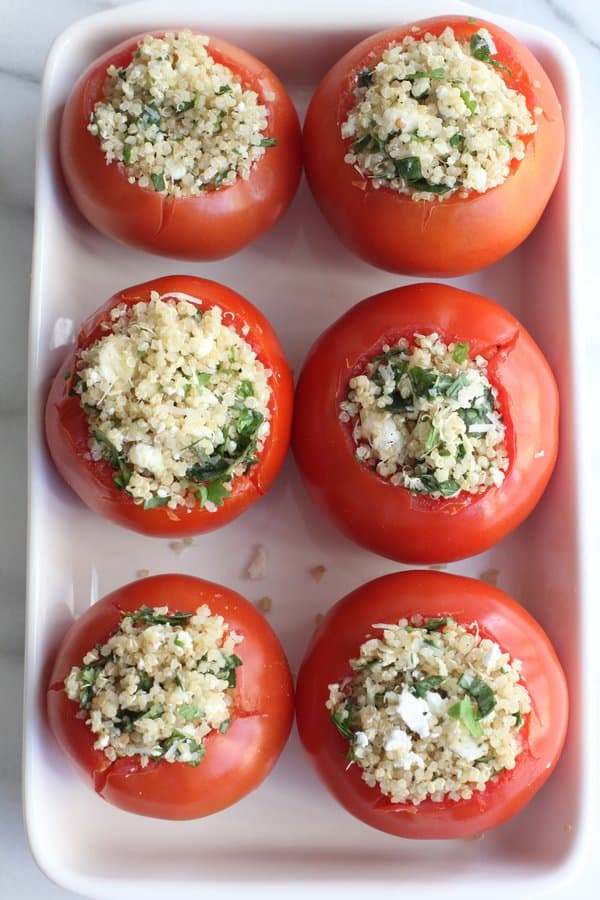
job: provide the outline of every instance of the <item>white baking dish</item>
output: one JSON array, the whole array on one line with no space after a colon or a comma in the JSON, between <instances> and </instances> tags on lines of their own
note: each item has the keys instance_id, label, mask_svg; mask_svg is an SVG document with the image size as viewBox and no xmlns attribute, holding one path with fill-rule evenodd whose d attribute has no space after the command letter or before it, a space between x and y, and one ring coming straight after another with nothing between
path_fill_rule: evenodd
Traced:
<instances>
[{"instance_id":1,"label":"white baking dish","mask_svg":"<svg viewBox=\"0 0 600 900\"><path fill-rule=\"evenodd\" d=\"M293 736L277 768L261 789L230 810L202 821L173 823L134 817L107 805L79 780L54 743L44 718L44 687L52 654L69 623L96 599L144 569L156 572L181 571L220 581L256 600L266 594L274 599L270 620L282 638L293 667L297 667L317 614L361 582L400 567L360 549L335 532L310 505L290 460L269 497L225 529L198 539L178 555L165 541L130 534L95 517L62 483L48 460L42 429L42 410L49 379L82 320L117 289L155 276L180 272L206 275L241 291L271 319L297 371L313 339L346 308L365 296L408 280L373 269L350 255L331 233L303 184L290 212L275 231L230 260L209 264L178 263L127 249L98 234L77 215L62 183L56 160L56 135L62 105L75 78L95 56L130 34L154 28L189 25L238 43L265 60L282 77L302 113L319 78L334 60L362 37L381 28L443 12L486 15L465 4L407 0L400 9L394 0L336 4L305 0L300 9L232 0L203 9L191 0L166 5L156 0L101 13L69 28L51 49L43 82L38 152L30 350L30 514L24 758L24 803L30 843L37 862L50 878L74 891L100 898L224 896L302 896L315 888L346 899L377 890L398 896L416 889L424 897L441 890L447 899L505 895L509 890L524 898L560 888L581 860L590 831L593 761L588 635L591 620L585 568L586 508L581 408L581 330L577 251L579 106L577 76L570 56L558 40L537 28L492 16L530 46L546 67L564 104L570 149L558 189L535 235L520 249L492 268L456 282L507 305L533 333L554 368L562 394L561 452L558 467L543 501L524 527L489 553L450 567L451 571L475 575L499 569L498 585L519 599L548 630L568 675L572 701L571 729L563 758L549 783L520 815L481 840L426 843L399 840L370 829L348 816L321 788ZM263 581L248 581L243 575L257 541L268 549L268 574ZM318 584L308 571L319 563L327 568Z\"/></svg>"}]
</instances>

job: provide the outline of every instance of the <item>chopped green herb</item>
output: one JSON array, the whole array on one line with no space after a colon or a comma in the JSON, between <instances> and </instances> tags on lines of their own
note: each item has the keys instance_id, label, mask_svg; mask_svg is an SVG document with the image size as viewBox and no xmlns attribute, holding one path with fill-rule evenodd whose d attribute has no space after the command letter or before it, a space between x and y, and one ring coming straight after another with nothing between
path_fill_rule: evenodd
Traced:
<instances>
[{"instance_id":1,"label":"chopped green herb","mask_svg":"<svg viewBox=\"0 0 600 900\"><path fill-rule=\"evenodd\" d=\"M255 432L263 421L264 417L259 411L246 408L244 408L240 413L236 421L236 429L241 436L247 437Z\"/></svg>"},{"instance_id":2,"label":"chopped green herb","mask_svg":"<svg viewBox=\"0 0 600 900\"><path fill-rule=\"evenodd\" d=\"M364 69L358 74L357 79L357 87L367 87L372 84L373 76L373 69Z\"/></svg>"},{"instance_id":3,"label":"chopped green herb","mask_svg":"<svg viewBox=\"0 0 600 900\"><path fill-rule=\"evenodd\" d=\"M423 627L427 632L432 633L430 632L438 631L445 626L448 622L448 617L441 617L439 618L431 618L427 619Z\"/></svg>"},{"instance_id":4,"label":"chopped green herb","mask_svg":"<svg viewBox=\"0 0 600 900\"><path fill-rule=\"evenodd\" d=\"M198 486L196 490L196 496L202 509L208 501L218 507L222 506L225 499L230 495L230 491L221 481L215 480Z\"/></svg>"},{"instance_id":5,"label":"chopped green herb","mask_svg":"<svg viewBox=\"0 0 600 900\"><path fill-rule=\"evenodd\" d=\"M221 724L218 729L220 733L225 734L226 734L229 728L231 723L230 719L225 719Z\"/></svg>"},{"instance_id":6,"label":"chopped green herb","mask_svg":"<svg viewBox=\"0 0 600 900\"><path fill-rule=\"evenodd\" d=\"M277 144L277 139L273 137L269 137L261 139L260 144L261 147L275 147Z\"/></svg>"},{"instance_id":7,"label":"chopped green herb","mask_svg":"<svg viewBox=\"0 0 600 900\"><path fill-rule=\"evenodd\" d=\"M209 383L211 375L209 373L196 371L196 382L198 389L199 389L205 386Z\"/></svg>"},{"instance_id":8,"label":"chopped green herb","mask_svg":"<svg viewBox=\"0 0 600 900\"><path fill-rule=\"evenodd\" d=\"M496 758L492 755L487 755L483 756L475 760L475 763L480 763L485 764L493 761Z\"/></svg>"},{"instance_id":9,"label":"chopped green herb","mask_svg":"<svg viewBox=\"0 0 600 900\"><path fill-rule=\"evenodd\" d=\"M368 133L355 141L352 145L352 149L354 153L359 153L364 150L368 149L372 141L372 136Z\"/></svg>"},{"instance_id":10,"label":"chopped green herb","mask_svg":"<svg viewBox=\"0 0 600 900\"><path fill-rule=\"evenodd\" d=\"M460 373L452 382L446 390L446 396L451 399L456 398L462 389L469 384L469 379L465 373Z\"/></svg>"},{"instance_id":11,"label":"chopped green herb","mask_svg":"<svg viewBox=\"0 0 600 900\"><path fill-rule=\"evenodd\" d=\"M473 738L479 738L483 735L483 731L475 716L473 702L469 696L465 695L461 700L449 708L447 712L450 717L460 721Z\"/></svg>"},{"instance_id":12,"label":"chopped green herb","mask_svg":"<svg viewBox=\"0 0 600 900\"><path fill-rule=\"evenodd\" d=\"M178 714L183 718L188 721L201 718L205 715L205 712L194 704L185 704L177 708Z\"/></svg>"},{"instance_id":13,"label":"chopped green herb","mask_svg":"<svg viewBox=\"0 0 600 900\"><path fill-rule=\"evenodd\" d=\"M165 183L164 176L162 172L158 173L152 173L151 178L155 191L160 192L165 190Z\"/></svg>"},{"instance_id":14,"label":"chopped green herb","mask_svg":"<svg viewBox=\"0 0 600 900\"><path fill-rule=\"evenodd\" d=\"M158 703L153 703L149 708L140 718L152 719L156 719L162 716L164 710L162 704Z\"/></svg>"},{"instance_id":15,"label":"chopped green herb","mask_svg":"<svg viewBox=\"0 0 600 900\"><path fill-rule=\"evenodd\" d=\"M143 104L142 109L142 114L141 118L144 120L145 124L159 124L161 119L161 115L155 103L153 102Z\"/></svg>"},{"instance_id":16,"label":"chopped green herb","mask_svg":"<svg viewBox=\"0 0 600 900\"><path fill-rule=\"evenodd\" d=\"M189 110L195 107L195 102L196 102L195 98L188 101L184 101L179 104L175 109L176 115L180 115Z\"/></svg>"},{"instance_id":17,"label":"chopped green herb","mask_svg":"<svg viewBox=\"0 0 600 900\"><path fill-rule=\"evenodd\" d=\"M402 80L413 82L424 78L428 78L434 80L439 80L444 78L446 73L445 69L440 67L429 71L420 71L410 74L404 76Z\"/></svg>"},{"instance_id":18,"label":"chopped green herb","mask_svg":"<svg viewBox=\"0 0 600 900\"><path fill-rule=\"evenodd\" d=\"M458 149L461 154L464 150L465 144L465 137L457 131L450 139L449 143L453 148Z\"/></svg>"},{"instance_id":19,"label":"chopped green herb","mask_svg":"<svg viewBox=\"0 0 600 900\"><path fill-rule=\"evenodd\" d=\"M471 25L475 25L477 20L473 17L469 17L467 20L467 23Z\"/></svg>"},{"instance_id":20,"label":"chopped green herb","mask_svg":"<svg viewBox=\"0 0 600 900\"><path fill-rule=\"evenodd\" d=\"M438 376L434 369L424 369L418 366L414 366L408 370L408 374L414 394L418 397L424 397L430 395L437 381Z\"/></svg>"},{"instance_id":21,"label":"chopped green herb","mask_svg":"<svg viewBox=\"0 0 600 900\"><path fill-rule=\"evenodd\" d=\"M514 715L515 721L515 727L518 729L522 728L523 720L522 713L519 711Z\"/></svg>"},{"instance_id":22,"label":"chopped green herb","mask_svg":"<svg viewBox=\"0 0 600 900\"><path fill-rule=\"evenodd\" d=\"M466 672L458 679L458 685L464 690L476 701L478 709L478 718L483 718L488 715L496 705L496 698L490 687L480 679L470 673Z\"/></svg>"},{"instance_id":23,"label":"chopped green herb","mask_svg":"<svg viewBox=\"0 0 600 900\"><path fill-rule=\"evenodd\" d=\"M444 676L437 675L433 675L412 683L409 687L411 692L421 699L425 699L427 693L435 690L442 684L445 679Z\"/></svg>"},{"instance_id":24,"label":"chopped green herb","mask_svg":"<svg viewBox=\"0 0 600 900\"><path fill-rule=\"evenodd\" d=\"M452 353L452 357L455 363L459 365L463 364L467 359L470 347L469 342L459 342L456 343Z\"/></svg>"},{"instance_id":25,"label":"chopped green herb","mask_svg":"<svg viewBox=\"0 0 600 900\"><path fill-rule=\"evenodd\" d=\"M220 676L223 669L226 675L224 676L228 683L228 687L232 688L236 687L237 680L236 669L243 664L242 660L235 654L230 655L222 653L223 662L219 671Z\"/></svg>"},{"instance_id":26,"label":"chopped green herb","mask_svg":"<svg viewBox=\"0 0 600 900\"><path fill-rule=\"evenodd\" d=\"M460 490L460 486L454 479L448 479L442 482L438 482L438 491L445 497L450 497L456 495Z\"/></svg>"},{"instance_id":27,"label":"chopped green herb","mask_svg":"<svg viewBox=\"0 0 600 900\"><path fill-rule=\"evenodd\" d=\"M472 407L467 408L462 408L457 411L458 415L460 416L467 427L467 431L472 425L479 424L485 424L490 422L490 421L485 411Z\"/></svg>"},{"instance_id":28,"label":"chopped green herb","mask_svg":"<svg viewBox=\"0 0 600 900\"><path fill-rule=\"evenodd\" d=\"M424 448L424 452L427 453L431 451L438 443L440 439L440 432L435 426L431 425L425 444Z\"/></svg>"},{"instance_id":29,"label":"chopped green herb","mask_svg":"<svg viewBox=\"0 0 600 900\"><path fill-rule=\"evenodd\" d=\"M170 496L163 497L161 496L154 496L144 501L143 508L144 510L148 510L165 506L168 504L171 498Z\"/></svg>"},{"instance_id":30,"label":"chopped green herb","mask_svg":"<svg viewBox=\"0 0 600 900\"><path fill-rule=\"evenodd\" d=\"M146 674L141 674L138 678L138 690L146 692L150 691L154 683L154 678Z\"/></svg>"},{"instance_id":31,"label":"chopped green herb","mask_svg":"<svg viewBox=\"0 0 600 900\"><path fill-rule=\"evenodd\" d=\"M101 452L103 457L109 464L112 468L118 471L113 477L113 481L120 490L125 490L130 480L132 473L123 458L114 445L103 431L97 428L93 428L92 431L94 437L101 446Z\"/></svg>"},{"instance_id":32,"label":"chopped green herb","mask_svg":"<svg viewBox=\"0 0 600 900\"><path fill-rule=\"evenodd\" d=\"M512 142L508 139L500 136L499 141L500 143L506 146L510 149L512 149Z\"/></svg>"},{"instance_id":33,"label":"chopped green herb","mask_svg":"<svg viewBox=\"0 0 600 900\"><path fill-rule=\"evenodd\" d=\"M203 744L196 742L194 738L184 732L174 729L170 738L165 741L163 746L165 750L169 749L174 743L181 740L188 744L190 752L194 755L192 759L185 761L194 768L203 760L206 750Z\"/></svg>"},{"instance_id":34,"label":"chopped green herb","mask_svg":"<svg viewBox=\"0 0 600 900\"><path fill-rule=\"evenodd\" d=\"M143 604L137 611L124 613L124 617L133 619L134 624L154 625L158 624L185 625L193 615L192 613L183 611L177 611L173 613L162 614L156 613L155 610Z\"/></svg>"},{"instance_id":35,"label":"chopped green herb","mask_svg":"<svg viewBox=\"0 0 600 900\"><path fill-rule=\"evenodd\" d=\"M117 76L122 80L126 80L127 75L127 71L125 68L121 68L117 70Z\"/></svg>"},{"instance_id":36,"label":"chopped green herb","mask_svg":"<svg viewBox=\"0 0 600 900\"><path fill-rule=\"evenodd\" d=\"M491 58L491 48L486 38L479 33L474 33L470 39L470 45L471 55L475 58L481 61L508 72L510 75L512 73L510 68L502 64L497 60Z\"/></svg>"},{"instance_id":37,"label":"chopped green herb","mask_svg":"<svg viewBox=\"0 0 600 900\"><path fill-rule=\"evenodd\" d=\"M232 88L230 84L226 84L220 86L215 93L219 96L220 95L231 92Z\"/></svg>"},{"instance_id":38,"label":"chopped green herb","mask_svg":"<svg viewBox=\"0 0 600 900\"><path fill-rule=\"evenodd\" d=\"M475 113L477 108L477 104L474 98L468 90L460 90L460 96L468 110L469 110L471 114Z\"/></svg>"},{"instance_id":39,"label":"chopped green herb","mask_svg":"<svg viewBox=\"0 0 600 900\"><path fill-rule=\"evenodd\" d=\"M347 699L343 710L332 714L331 719L336 728L343 737L349 740L353 740L354 734L351 728L352 708L350 699Z\"/></svg>"},{"instance_id":40,"label":"chopped green herb","mask_svg":"<svg viewBox=\"0 0 600 900\"><path fill-rule=\"evenodd\" d=\"M217 115L218 118L212 133L215 135L221 133L223 120L227 114L225 110L218 110Z\"/></svg>"},{"instance_id":41,"label":"chopped green herb","mask_svg":"<svg viewBox=\"0 0 600 900\"><path fill-rule=\"evenodd\" d=\"M224 170L221 171L215 176L214 183L215 188L219 188L223 182L230 172L230 166Z\"/></svg>"}]
</instances>

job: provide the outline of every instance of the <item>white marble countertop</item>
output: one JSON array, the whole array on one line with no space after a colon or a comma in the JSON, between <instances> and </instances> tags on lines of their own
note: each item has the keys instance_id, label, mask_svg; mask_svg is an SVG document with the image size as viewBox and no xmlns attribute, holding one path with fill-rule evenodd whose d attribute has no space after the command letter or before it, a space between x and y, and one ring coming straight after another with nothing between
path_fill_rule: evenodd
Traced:
<instances>
[{"instance_id":1,"label":"white marble countertop","mask_svg":"<svg viewBox=\"0 0 600 900\"><path fill-rule=\"evenodd\" d=\"M50 899L74 896L52 884L39 872L29 852L21 814L20 777L21 711L25 598L26 530L25 490L26 478L26 355L31 245L33 218L35 133L40 85L45 56L54 37L74 21L96 11L122 4L123 0L0 0L0 34L4 48L0 65L0 267L2 278L0 313L0 506L3 513L0 523L0 823L0 898L26 898L40 896ZM571 49L581 72L584 106L585 172L594 172L600 141L597 88L600 78L600 6L594 0L490 0L479 0L480 7L533 22L553 32ZM586 311L588 382L600 386L600 307L593 275L593 257L598 253L600 178L585 177L584 210L585 269L583 284L591 296ZM552 897L585 899L595 896L600 877L600 836L596 836L584 866L571 883L558 886ZM594 459L600 454L600 429L587 431ZM600 477L589 488L600 498Z\"/></svg>"}]
</instances>

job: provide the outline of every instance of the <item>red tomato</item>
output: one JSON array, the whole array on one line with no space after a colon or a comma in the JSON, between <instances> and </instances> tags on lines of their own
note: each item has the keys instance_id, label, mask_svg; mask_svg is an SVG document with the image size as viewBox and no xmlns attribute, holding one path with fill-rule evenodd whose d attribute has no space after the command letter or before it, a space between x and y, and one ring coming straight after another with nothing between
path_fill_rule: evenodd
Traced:
<instances>
[{"instance_id":1,"label":"red tomato","mask_svg":"<svg viewBox=\"0 0 600 900\"><path fill-rule=\"evenodd\" d=\"M371 296L348 311L318 339L308 356L297 386L293 439L294 454L311 497L324 514L351 539L373 551L395 560L412 563L447 562L482 552L501 540L528 516L540 498L551 475L556 460L558 441L558 394L555 380L541 351L518 321L506 310L483 297L441 284L416 284ZM443 342L468 342L470 357L480 354L490 359L486 376L498 392L498 404L506 429L506 441L510 462L503 484L476 495L462 491L455 498L435 499L392 484L356 459L351 427L339 422L339 404L345 399L349 382L384 346L405 337L411 340L415 333L438 333Z\"/></svg>"},{"instance_id":2,"label":"red tomato","mask_svg":"<svg viewBox=\"0 0 600 900\"><path fill-rule=\"evenodd\" d=\"M197 534L215 529L231 521L268 491L280 468L288 450L293 400L292 376L274 331L261 313L240 295L218 283L192 276L167 276L125 289L112 297L83 324L76 343L67 355L52 384L46 408L46 436L51 455L61 476L91 509L113 522L144 534L161 537L173 537ZM197 305L205 310L218 305L225 313L226 323L241 333L246 324L250 330L243 337L252 347L263 364L271 371L271 429L257 463L232 481L230 494L216 511L210 512L199 506L176 511L164 506L146 510L116 486L113 479L114 471L106 460L94 461L89 456L89 423L78 396L70 395L78 354L104 335L101 324L109 320L111 310L120 304L133 305L149 298L153 290L162 295L181 292L197 298Z\"/></svg>"},{"instance_id":3,"label":"red tomato","mask_svg":"<svg viewBox=\"0 0 600 900\"><path fill-rule=\"evenodd\" d=\"M300 738L324 784L350 813L373 827L398 836L416 838L458 838L476 834L496 826L522 809L548 778L556 764L564 742L568 716L568 698L565 677L550 641L538 623L515 601L498 589L474 579L434 572L412 571L385 576L363 585L337 603L320 624L304 657L297 683L297 720ZM467 628L476 622L481 635L497 642L502 650L523 663L521 680L531 696L532 708L521 729L523 748L512 771L506 771L469 800L434 802L428 799L418 805L393 803L377 789L364 783L359 765L348 766L346 758L348 743L335 729L325 704L329 696L328 686L352 674L348 661L358 656L360 645L374 633L372 627L375 622L395 622L418 614L432 618L450 616Z\"/></svg>"},{"instance_id":4,"label":"red tomato","mask_svg":"<svg viewBox=\"0 0 600 900\"><path fill-rule=\"evenodd\" d=\"M165 197L153 190L129 183L124 166L119 163L107 164L98 139L87 130L95 104L102 99L107 69L111 64L120 69L128 65L143 35L136 35L113 48L92 63L76 84L65 106L60 133L60 158L66 183L78 208L94 227L116 240L158 254L198 260L218 259L233 254L269 230L281 217L293 199L301 173L301 139L297 114L281 82L264 64L243 50L217 38L210 37L209 52L214 60L230 68L246 87L255 91L269 113L268 136L278 141L256 164L248 181L238 178L233 185L198 196L181 198Z\"/></svg>"},{"instance_id":5,"label":"red tomato","mask_svg":"<svg viewBox=\"0 0 600 900\"><path fill-rule=\"evenodd\" d=\"M60 647L50 678L47 701L50 726L58 742L80 773L103 799L130 812L164 819L190 819L209 815L235 803L258 786L273 768L287 741L293 718L293 684L287 660L276 636L261 614L240 595L226 587L186 575L170 574L141 579L117 589L92 606L71 626ZM136 757L120 758L111 763L102 751L94 749L95 736L79 714L78 702L69 700L64 689L64 681L73 666L81 666L84 655L99 643L105 642L116 631L124 612L137 610L144 605L154 608L167 605L170 611L194 612L203 604L208 605L212 614L223 616L228 627L245 638L235 649L243 664L238 668L234 708L227 733L211 732L205 740L206 754L196 768L184 763L151 761L143 769Z\"/></svg>"},{"instance_id":6,"label":"red tomato","mask_svg":"<svg viewBox=\"0 0 600 900\"><path fill-rule=\"evenodd\" d=\"M410 24L366 38L338 61L321 82L308 109L304 127L305 171L316 201L333 229L348 247L371 264L396 272L444 277L476 271L500 259L520 244L535 227L552 193L560 172L564 146L564 128L560 105L547 75L529 50L496 24L459 16L445 16ZM511 173L503 184L482 194L471 191L465 199L456 193L440 202L414 202L411 197L383 187L376 189L343 159L351 143L342 139L340 129L354 103L353 94L359 72L374 65L387 47L410 34L417 40L428 32L437 36L449 25L459 40L468 41L482 26L488 29L497 47L496 59L511 70L496 69L508 86L523 94L530 112L541 106L536 134L527 137L526 157L519 163L514 162Z\"/></svg>"}]
</instances>

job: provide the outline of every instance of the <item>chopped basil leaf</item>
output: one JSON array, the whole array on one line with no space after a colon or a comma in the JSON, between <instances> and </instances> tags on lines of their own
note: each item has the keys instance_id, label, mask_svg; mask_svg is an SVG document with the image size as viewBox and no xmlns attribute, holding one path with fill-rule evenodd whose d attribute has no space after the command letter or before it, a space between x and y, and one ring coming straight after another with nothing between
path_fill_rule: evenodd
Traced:
<instances>
[{"instance_id":1,"label":"chopped basil leaf","mask_svg":"<svg viewBox=\"0 0 600 900\"><path fill-rule=\"evenodd\" d=\"M227 681L229 689L230 688L236 687L237 680L236 669L243 664L242 660L235 654L230 655L222 653L223 662L219 671L219 677L224 677ZM220 673L225 672L224 676Z\"/></svg>"},{"instance_id":2,"label":"chopped basil leaf","mask_svg":"<svg viewBox=\"0 0 600 900\"><path fill-rule=\"evenodd\" d=\"M135 611L124 613L124 617L133 619L134 624L154 625L158 624L185 625L192 616L192 613L183 611L177 611L173 613L161 614L156 613L154 609L144 605Z\"/></svg>"},{"instance_id":3,"label":"chopped basil leaf","mask_svg":"<svg viewBox=\"0 0 600 900\"><path fill-rule=\"evenodd\" d=\"M396 161L396 168L399 176L409 183L413 181L422 179L422 171L420 158L415 156L408 156Z\"/></svg>"},{"instance_id":4,"label":"chopped basil leaf","mask_svg":"<svg viewBox=\"0 0 600 900\"><path fill-rule=\"evenodd\" d=\"M244 379L241 383L237 391L238 396L243 399L254 396L254 385L250 380Z\"/></svg>"},{"instance_id":5,"label":"chopped basil leaf","mask_svg":"<svg viewBox=\"0 0 600 900\"><path fill-rule=\"evenodd\" d=\"M435 631L439 631L442 627L446 625L448 621L448 617L442 617L438 618L431 618L427 619L423 627L426 631L430 633Z\"/></svg>"},{"instance_id":6,"label":"chopped basil leaf","mask_svg":"<svg viewBox=\"0 0 600 900\"><path fill-rule=\"evenodd\" d=\"M421 699L425 699L427 693L435 690L442 684L445 679L445 676L433 675L412 683L409 687L411 692Z\"/></svg>"},{"instance_id":7,"label":"chopped basil leaf","mask_svg":"<svg viewBox=\"0 0 600 900\"><path fill-rule=\"evenodd\" d=\"M352 149L354 153L359 153L364 150L368 149L371 143L372 139L371 135L368 133L355 141L352 145Z\"/></svg>"},{"instance_id":8,"label":"chopped basil leaf","mask_svg":"<svg viewBox=\"0 0 600 900\"><path fill-rule=\"evenodd\" d=\"M357 83L358 87L367 87L372 84L373 74L373 69L363 69L358 75L357 79Z\"/></svg>"},{"instance_id":9,"label":"chopped basil leaf","mask_svg":"<svg viewBox=\"0 0 600 900\"><path fill-rule=\"evenodd\" d=\"M458 445L456 457L458 461L459 460L463 459L466 454L466 450L463 443L461 443Z\"/></svg>"},{"instance_id":10,"label":"chopped basil leaf","mask_svg":"<svg viewBox=\"0 0 600 900\"><path fill-rule=\"evenodd\" d=\"M469 430L470 426L477 424L484 424L489 423L489 419L485 412L479 409L472 407L468 408L463 408L456 410Z\"/></svg>"},{"instance_id":11,"label":"chopped basil leaf","mask_svg":"<svg viewBox=\"0 0 600 900\"><path fill-rule=\"evenodd\" d=\"M161 496L154 496L144 501L143 508L144 510L148 510L161 507L166 506L170 500L170 496L163 497Z\"/></svg>"},{"instance_id":12,"label":"chopped basil leaf","mask_svg":"<svg viewBox=\"0 0 600 900\"><path fill-rule=\"evenodd\" d=\"M449 143L453 148L458 149L461 154L464 150L465 144L465 137L457 131L450 139Z\"/></svg>"},{"instance_id":13,"label":"chopped basil leaf","mask_svg":"<svg viewBox=\"0 0 600 900\"><path fill-rule=\"evenodd\" d=\"M268 137L270 138L265 138L261 139L260 144L261 147L273 147L277 145L277 139L273 137Z\"/></svg>"},{"instance_id":14,"label":"chopped basil leaf","mask_svg":"<svg viewBox=\"0 0 600 900\"><path fill-rule=\"evenodd\" d=\"M178 714L183 718L188 721L201 718L205 715L205 712L194 704L185 704L177 708Z\"/></svg>"},{"instance_id":15,"label":"chopped basil leaf","mask_svg":"<svg viewBox=\"0 0 600 900\"><path fill-rule=\"evenodd\" d=\"M93 428L92 431L94 437L101 446L102 457L107 461L112 468L119 471L113 476L113 480L116 486L121 490L125 490L130 480L132 473L119 452L104 432L97 428Z\"/></svg>"},{"instance_id":16,"label":"chopped basil leaf","mask_svg":"<svg viewBox=\"0 0 600 900\"><path fill-rule=\"evenodd\" d=\"M414 394L418 397L422 397L430 395L432 389L435 385L438 377L434 369L424 369L418 366L414 366L408 370L408 374Z\"/></svg>"},{"instance_id":17,"label":"chopped basil leaf","mask_svg":"<svg viewBox=\"0 0 600 900\"><path fill-rule=\"evenodd\" d=\"M352 710L352 702L349 697L345 702L344 709L339 712L332 713L331 719L336 728L343 737L349 740L354 740L354 734L351 728Z\"/></svg>"},{"instance_id":18,"label":"chopped basil leaf","mask_svg":"<svg viewBox=\"0 0 600 900\"><path fill-rule=\"evenodd\" d=\"M438 491L445 497L450 497L456 495L460 490L460 486L454 479L448 479L442 482L438 482Z\"/></svg>"},{"instance_id":19,"label":"chopped basil leaf","mask_svg":"<svg viewBox=\"0 0 600 900\"><path fill-rule=\"evenodd\" d=\"M164 176L162 172L158 173L152 173L151 178L155 191L160 192L165 190L165 183Z\"/></svg>"},{"instance_id":20,"label":"chopped basil leaf","mask_svg":"<svg viewBox=\"0 0 600 900\"><path fill-rule=\"evenodd\" d=\"M182 102L177 106L175 111L177 116L195 107L195 97L194 99L187 101Z\"/></svg>"},{"instance_id":21,"label":"chopped basil leaf","mask_svg":"<svg viewBox=\"0 0 600 900\"><path fill-rule=\"evenodd\" d=\"M474 33L470 39L470 48L472 56L477 59L498 68L506 71L512 75L510 68L502 64L497 60L491 58L491 48L484 36L478 33Z\"/></svg>"},{"instance_id":22,"label":"chopped basil leaf","mask_svg":"<svg viewBox=\"0 0 600 900\"><path fill-rule=\"evenodd\" d=\"M230 166L217 174L214 179L214 184L215 188L219 188L223 182L230 172Z\"/></svg>"},{"instance_id":23,"label":"chopped basil leaf","mask_svg":"<svg viewBox=\"0 0 600 900\"><path fill-rule=\"evenodd\" d=\"M456 343L452 353L452 357L455 363L459 365L463 364L466 361L470 347L468 342L459 342Z\"/></svg>"},{"instance_id":24,"label":"chopped basil leaf","mask_svg":"<svg viewBox=\"0 0 600 900\"><path fill-rule=\"evenodd\" d=\"M255 432L263 421L264 417L259 411L245 408L240 413L235 424L239 435L246 437Z\"/></svg>"},{"instance_id":25,"label":"chopped basil leaf","mask_svg":"<svg viewBox=\"0 0 600 900\"><path fill-rule=\"evenodd\" d=\"M150 691L154 683L154 678L146 674L141 674L138 678L138 690L146 692Z\"/></svg>"},{"instance_id":26,"label":"chopped basil leaf","mask_svg":"<svg viewBox=\"0 0 600 900\"><path fill-rule=\"evenodd\" d=\"M200 504L201 508L205 506L208 501L218 507L222 506L224 501L230 495L230 491L221 481L215 480L199 486L196 490L196 496Z\"/></svg>"},{"instance_id":27,"label":"chopped basil leaf","mask_svg":"<svg viewBox=\"0 0 600 900\"><path fill-rule=\"evenodd\" d=\"M470 673L466 672L458 679L458 685L464 690L476 701L478 709L478 718L483 718L489 714L496 705L496 698L490 687L480 679Z\"/></svg>"},{"instance_id":28,"label":"chopped basil leaf","mask_svg":"<svg viewBox=\"0 0 600 900\"><path fill-rule=\"evenodd\" d=\"M473 702L469 696L465 695L461 700L448 709L448 715L452 718L459 720L473 738L479 738L483 735L483 731L475 716Z\"/></svg>"}]
</instances>

